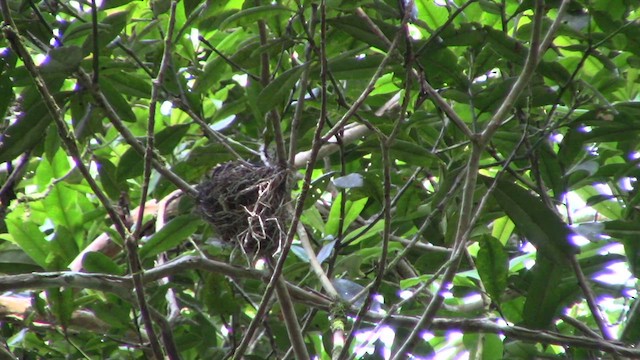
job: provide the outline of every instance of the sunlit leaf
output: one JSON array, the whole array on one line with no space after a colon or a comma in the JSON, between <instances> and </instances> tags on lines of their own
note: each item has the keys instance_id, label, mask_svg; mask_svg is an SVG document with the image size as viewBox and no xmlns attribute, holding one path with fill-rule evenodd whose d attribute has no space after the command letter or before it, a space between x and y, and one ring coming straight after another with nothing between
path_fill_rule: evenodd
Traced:
<instances>
[{"instance_id":1,"label":"sunlit leaf","mask_svg":"<svg viewBox=\"0 0 640 360\"><path fill-rule=\"evenodd\" d=\"M477 254L476 265L478 272L486 290L493 301L500 304L502 294L507 287L508 256L499 240L491 236L482 236L480 243L480 249Z\"/></svg>"},{"instance_id":2,"label":"sunlit leaf","mask_svg":"<svg viewBox=\"0 0 640 360\"><path fill-rule=\"evenodd\" d=\"M173 248L183 242L187 237L192 235L196 228L201 224L201 220L196 215L182 215L171 220L161 229L153 235L149 237L139 251L139 255L141 259L150 257Z\"/></svg>"}]
</instances>

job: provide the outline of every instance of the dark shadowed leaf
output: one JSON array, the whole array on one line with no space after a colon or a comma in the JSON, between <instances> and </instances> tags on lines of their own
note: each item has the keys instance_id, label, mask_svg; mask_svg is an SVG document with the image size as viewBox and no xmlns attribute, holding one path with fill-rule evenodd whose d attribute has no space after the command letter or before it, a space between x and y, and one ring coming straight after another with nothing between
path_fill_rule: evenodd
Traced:
<instances>
[{"instance_id":1,"label":"dark shadowed leaf","mask_svg":"<svg viewBox=\"0 0 640 360\"><path fill-rule=\"evenodd\" d=\"M144 160L142 155L138 154L133 148L129 148L122 156L119 163L118 162L116 179L120 182L130 178L142 175L144 168ZM177 126L168 127L156 134L154 145L161 155L165 155L172 152L177 145L182 139L189 129L189 125L175 125Z\"/></svg>"},{"instance_id":2,"label":"dark shadowed leaf","mask_svg":"<svg viewBox=\"0 0 640 360\"><path fill-rule=\"evenodd\" d=\"M499 179L492 195L501 207L516 225L517 230L529 240L542 253L561 264L566 262L569 257L578 251L570 241L572 232L553 210L547 208L539 198L535 197L523 188L507 180ZM482 177L482 181L488 186L494 179Z\"/></svg>"}]
</instances>

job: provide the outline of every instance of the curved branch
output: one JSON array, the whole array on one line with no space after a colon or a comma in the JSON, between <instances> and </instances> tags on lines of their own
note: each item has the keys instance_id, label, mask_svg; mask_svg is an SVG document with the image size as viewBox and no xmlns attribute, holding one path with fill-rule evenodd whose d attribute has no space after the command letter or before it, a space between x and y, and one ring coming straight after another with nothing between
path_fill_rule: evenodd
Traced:
<instances>
[{"instance_id":1,"label":"curved branch","mask_svg":"<svg viewBox=\"0 0 640 360\"><path fill-rule=\"evenodd\" d=\"M421 327L420 331L447 330L454 330L473 333L491 333L504 335L516 339L556 345L591 349L633 358L640 358L640 350L617 342L589 337L564 335L556 332L536 330L515 326L499 324L499 319L486 318L468 319L454 319L434 318L429 327ZM113 293L131 301L132 280L130 276L116 276L104 274L92 274L73 272L49 272L4 276L0 277L0 291L11 291L38 290L53 287L67 287L85 289L91 289ZM185 256L146 271L143 278L145 283L151 283L164 277L195 269L213 272L235 278L269 279L269 273L229 265L223 262L194 256ZM285 282L293 301L322 310L328 311L332 300L313 291ZM19 315L30 306L30 298L0 296L0 316ZM415 328L421 318L414 316L392 315L385 322L392 326L407 328ZM365 316L365 320L376 323L385 319L385 315L369 311ZM11 301L22 301L22 306L13 306L13 312L7 310L6 304ZM349 313L354 316L358 309L350 309Z\"/></svg>"}]
</instances>

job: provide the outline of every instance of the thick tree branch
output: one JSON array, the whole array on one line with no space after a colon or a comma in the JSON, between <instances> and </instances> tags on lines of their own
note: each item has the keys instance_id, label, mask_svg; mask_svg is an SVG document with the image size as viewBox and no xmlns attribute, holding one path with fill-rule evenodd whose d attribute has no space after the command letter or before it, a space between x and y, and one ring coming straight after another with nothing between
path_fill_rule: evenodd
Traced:
<instances>
[{"instance_id":1,"label":"thick tree branch","mask_svg":"<svg viewBox=\"0 0 640 360\"><path fill-rule=\"evenodd\" d=\"M528 341L597 350L634 358L640 358L640 350L621 343L588 337L571 336L549 331L528 329L522 327L499 324L496 319L487 318L469 319L450 319L434 318L429 327L420 327L419 331L454 330L472 333L492 333L504 335L512 338ZM4 276L0 277L0 292L13 291L40 290L52 287L66 287L82 289L90 289L113 293L130 301L130 292L133 287L131 276L115 276L103 274L92 274L73 272L49 272ZM165 277L197 269L222 274L233 278L258 279L268 280L269 275L265 272L233 266L222 262L194 256L185 256L144 272L144 281L148 284ZM331 304L331 300L317 293L286 282L286 286L292 298L296 302L322 310L327 311ZM5 296L0 298L0 316L19 315L30 306L30 298L15 298ZM413 328L420 325L420 317L410 316L394 315L385 320L388 325L406 328ZM365 316L366 321L377 323L385 319L385 315L369 312ZM355 309L349 312L355 315Z\"/></svg>"}]
</instances>

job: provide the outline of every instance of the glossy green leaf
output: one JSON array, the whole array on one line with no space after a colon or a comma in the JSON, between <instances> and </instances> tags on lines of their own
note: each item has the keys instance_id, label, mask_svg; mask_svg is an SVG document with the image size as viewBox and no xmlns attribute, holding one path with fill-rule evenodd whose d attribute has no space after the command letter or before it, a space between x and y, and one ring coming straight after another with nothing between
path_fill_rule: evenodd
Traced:
<instances>
[{"instance_id":1,"label":"glossy green leaf","mask_svg":"<svg viewBox=\"0 0 640 360\"><path fill-rule=\"evenodd\" d=\"M139 251L140 258L143 259L150 257L171 249L175 247L185 240L187 237L192 235L201 222L200 218L195 215L181 215L171 220L160 230L148 238Z\"/></svg>"},{"instance_id":2,"label":"glossy green leaf","mask_svg":"<svg viewBox=\"0 0 640 360\"><path fill-rule=\"evenodd\" d=\"M113 86L118 91L125 95L127 95L142 98L151 98L151 87L152 89L151 79L142 77L135 73L120 71L116 72L110 72L102 74L103 78L109 79L109 84Z\"/></svg>"},{"instance_id":3,"label":"glossy green leaf","mask_svg":"<svg viewBox=\"0 0 640 360\"><path fill-rule=\"evenodd\" d=\"M294 67L286 71L269 83L260 93L257 104L258 107L262 113L266 113L271 109L278 106L280 104L286 99L291 96L295 83L300 80L300 76L309 63Z\"/></svg>"},{"instance_id":4,"label":"glossy green leaf","mask_svg":"<svg viewBox=\"0 0 640 360\"><path fill-rule=\"evenodd\" d=\"M515 228L515 224L513 222L508 216L504 216L494 221L492 229L492 236L498 239L503 246L507 244Z\"/></svg>"},{"instance_id":5,"label":"glossy green leaf","mask_svg":"<svg viewBox=\"0 0 640 360\"><path fill-rule=\"evenodd\" d=\"M123 275L124 272L122 268L113 261L113 260L102 253L98 252L87 252L83 257L82 263L84 269L88 272L101 273L115 275Z\"/></svg>"},{"instance_id":6,"label":"glossy green leaf","mask_svg":"<svg viewBox=\"0 0 640 360\"><path fill-rule=\"evenodd\" d=\"M57 73L70 74L77 70L83 58L82 49L76 46L64 46L51 49L47 54L47 58L40 67L43 73Z\"/></svg>"},{"instance_id":7,"label":"glossy green leaf","mask_svg":"<svg viewBox=\"0 0 640 360\"><path fill-rule=\"evenodd\" d=\"M47 267L47 257L49 253L49 244L37 225L32 222L21 219L10 215L5 221L10 235L6 240L10 241L19 247L37 264L45 270Z\"/></svg>"},{"instance_id":8,"label":"glossy green leaf","mask_svg":"<svg viewBox=\"0 0 640 360\"><path fill-rule=\"evenodd\" d=\"M74 308L73 293L74 290L70 288L51 288L46 291L49 305L52 312L56 317L62 326L65 330L70 324Z\"/></svg>"},{"instance_id":9,"label":"glossy green leaf","mask_svg":"<svg viewBox=\"0 0 640 360\"><path fill-rule=\"evenodd\" d=\"M480 249L477 254L476 265L477 269L485 289L493 301L499 304L501 301L501 297L507 285L508 263L508 257L503 246L498 239L491 236L485 235L480 239Z\"/></svg>"},{"instance_id":10,"label":"glossy green leaf","mask_svg":"<svg viewBox=\"0 0 640 360\"><path fill-rule=\"evenodd\" d=\"M360 214L367 203L368 197L354 201L347 200L344 210L343 230L347 228ZM330 235L337 236L340 220L340 211L341 195L340 193L334 202L330 212L329 219L325 226L325 235Z\"/></svg>"}]
</instances>

